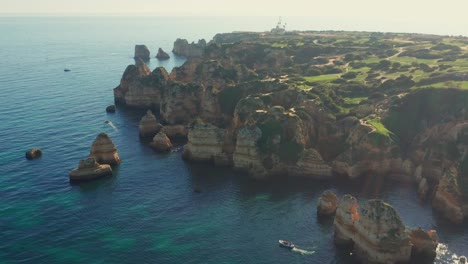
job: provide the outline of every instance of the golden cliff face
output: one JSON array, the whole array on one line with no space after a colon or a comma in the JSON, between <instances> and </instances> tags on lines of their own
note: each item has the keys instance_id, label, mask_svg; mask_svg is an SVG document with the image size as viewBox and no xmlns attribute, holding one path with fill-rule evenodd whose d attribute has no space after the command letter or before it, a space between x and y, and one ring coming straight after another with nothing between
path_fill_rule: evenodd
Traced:
<instances>
[{"instance_id":1,"label":"golden cliff face","mask_svg":"<svg viewBox=\"0 0 468 264\"><path fill-rule=\"evenodd\" d=\"M261 160L260 154L257 147L257 142L260 138L262 134L261 130L257 127L244 127L238 131L236 144L234 153L233 154L233 164L236 169L246 170L256 177L262 178L267 176L267 172L262 163Z\"/></svg>"},{"instance_id":2,"label":"golden cliff face","mask_svg":"<svg viewBox=\"0 0 468 264\"><path fill-rule=\"evenodd\" d=\"M345 195L337 209L334 223L335 229L335 243L340 244L349 244L353 246L358 258L365 263L385 263L408 262L410 259L412 246L409 238L409 234L396 211L389 205L380 200L370 200L358 207L357 199L349 195Z\"/></svg>"},{"instance_id":3,"label":"golden cliff face","mask_svg":"<svg viewBox=\"0 0 468 264\"><path fill-rule=\"evenodd\" d=\"M231 164L229 155L223 151L225 135L226 132L225 129L221 129L209 124L208 125L198 124L189 131L188 138L188 144L184 148L183 154L184 158L191 160L198 161L211 161L216 164L223 165L229 165Z\"/></svg>"},{"instance_id":4,"label":"golden cliff face","mask_svg":"<svg viewBox=\"0 0 468 264\"><path fill-rule=\"evenodd\" d=\"M120 159L116 148L114 144L110 138L106 133L100 133L96 138L91 147L90 155L89 156L95 159L97 163L102 164L116 165L120 163Z\"/></svg>"}]
</instances>

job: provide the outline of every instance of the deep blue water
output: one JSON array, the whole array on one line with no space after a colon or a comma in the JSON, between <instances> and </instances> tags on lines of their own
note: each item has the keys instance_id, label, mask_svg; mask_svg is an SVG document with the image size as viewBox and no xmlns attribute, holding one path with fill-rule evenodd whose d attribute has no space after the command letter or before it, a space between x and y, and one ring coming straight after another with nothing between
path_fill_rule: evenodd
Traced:
<instances>
[{"instance_id":1,"label":"deep blue water","mask_svg":"<svg viewBox=\"0 0 468 264\"><path fill-rule=\"evenodd\" d=\"M125 67L132 62L134 44L147 44L155 56L158 46L170 52L174 40L179 37L195 40L212 37L216 32L227 32L240 29L266 30L265 19L258 23L243 19L234 20L189 18L89 18L0 18L0 263L287 263L347 263L351 261L347 253L336 250L332 242L333 227L331 221L319 222L315 214L317 199L324 190L331 188L340 194L351 193L362 199L379 197L395 206L408 226L437 229L442 243L439 262L450 261L453 254L468 255L468 227L453 227L434 216L429 205L419 203L413 186L388 184L378 192L366 190L355 184L310 181L298 179L277 179L269 181L255 181L244 175L203 164L190 165L181 160L180 153L156 154L138 139L138 122L143 113L119 108L116 114L106 114L105 107L113 102L112 90L118 83ZM116 144L123 162L115 171L114 177L72 186L68 180L68 172L77 165L79 160L87 156L92 142L99 132L107 132ZM27 162L23 152L36 146L44 150L42 159ZM303 252L292 252L278 248L277 239L291 239ZM162 64L153 58L150 68L162 65L169 69L183 63L182 59L172 58ZM105 124L106 120L112 121L117 129ZM63 68L69 68L72 72L64 73Z\"/></svg>"}]
</instances>

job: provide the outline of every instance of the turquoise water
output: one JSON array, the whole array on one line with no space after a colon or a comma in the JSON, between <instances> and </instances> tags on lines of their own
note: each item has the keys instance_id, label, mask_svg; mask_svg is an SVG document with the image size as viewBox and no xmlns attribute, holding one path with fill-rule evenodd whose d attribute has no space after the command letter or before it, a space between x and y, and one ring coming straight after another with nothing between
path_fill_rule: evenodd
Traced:
<instances>
[{"instance_id":1,"label":"turquoise water","mask_svg":"<svg viewBox=\"0 0 468 264\"><path fill-rule=\"evenodd\" d=\"M440 251L439 262L450 261L453 254L468 255L468 227L453 227L433 216L430 206L418 202L413 186L387 184L378 191L370 191L357 184L309 181L296 179L276 179L269 181L255 181L243 175L203 164L190 165L182 161L179 153L156 154L138 139L138 122L144 112L119 109L116 114L106 114L105 107L113 102L112 90L118 83L125 67L132 62L134 44L147 44L155 56L158 46L169 51L177 36L193 40L212 37L215 33L241 29L264 30L268 21L234 20L186 18L0 18L0 196L0 263L287 263L348 263L353 261L346 252L337 251L332 242L332 222L317 222L315 211L318 196L329 187L341 194L351 193L362 199L380 197L394 205L408 226L437 229L443 246ZM107 132L117 146L123 162L115 171L114 177L72 186L68 180L68 172L78 164L79 159L86 157L93 140L99 132ZM27 162L23 152L36 146L44 150L42 159ZM291 239L302 251L292 252L278 248L277 239ZM161 65L170 69L184 62L180 57L161 63L154 59L150 63L151 68ZM106 120L113 121L115 128L105 124ZM69 73L62 72L64 68L72 69ZM194 193L195 187L203 192Z\"/></svg>"}]
</instances>

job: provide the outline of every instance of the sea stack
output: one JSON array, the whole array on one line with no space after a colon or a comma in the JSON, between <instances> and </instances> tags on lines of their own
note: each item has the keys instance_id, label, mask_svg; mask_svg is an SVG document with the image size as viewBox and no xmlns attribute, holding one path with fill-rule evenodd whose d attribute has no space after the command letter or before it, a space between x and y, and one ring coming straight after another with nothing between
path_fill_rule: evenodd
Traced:
<instances>
[{"instance_id":1,"label":"sea stack","mask_svg":"<svg viewBox=\"0 0 468 264\"><path fill-rule=\"evenodd\" d=\"M153 137L161 130L162 126L157 120L155 116L152 112L151 110L148 110L145 116L142 117L139 124L139 131L140 137Z\"/></svg>"},{"instance_id":2,"label":"sea stack","mask_svg":"<svg viewBox=\"0 0 468 264\"><path fill-rule=\"evenodd\" d=\"M41 150L37 148L32 148L34 149L31 149L25 153L25 157L29 160L36 159L42 156L42 152Z\"/></svg>"},{"instance_id":3,"label":"sea stack","mask_svg":"<svg viewBox=\"0 0 468 264\"><path fill-rule=\"evenodd\" d=\"M165 152L171 150L172 146L172 144L170 140L165 133L159 132L153 139L153 140L150 145L150 146L156 150L161 152Z\"/></svg>"},{"instance_id":4,"label":"sea stack","mask_svg":"<svg viewBox=\"0 0 468 264\"><path fill-rule=\"evenodd\" d=\"M150 52L146 45L135 45L135 50L134 59L139 59L137 58L144 60L142 61L146 61L150 60Z\"/></svg>"},{"instance_id":5,"label":"sea stack","mask_svg":"<svg viewBox=\"0 0 468 264\"><path fill-rule=\"evenodd\" d=\"M114 144L110 138L106 133L100 133L96 138L91 147L90 156L95 159L98 163L102 164L115 165L120 164L120 159L116 148Z\"/></svg>"},{"instance_id":6,"label":"sea stack","mask_svg":"<svg viewBox=\"0 0 468 264\"><path fill-rule=\"evenodd\" d=\"M110 175L112 175L112 170L110 165L104 164L102 165L96 162L94 158L91 157L83 160L80 160L78 168L72 170L69 175L71 181L81 181L90 180Z\"/></svg>"},{"instance_id":7,"label":"sea stack","mask_svg":"<svg viewBox=\"0 0 468 264\"><path fill-rule=\"evenodd\" d=\"M159 47L158 52L156 56L157 59L162 60L166 60L170 58L169 54L167 53L163 50L161 49L163 48L160 48Z\"/></svg>"},{"instance_id":8,"label":"sea stack","mask_svg":"<svg viewBox=\"0 0 468 264\"><path fill-rule=\"evenodd\" d=\"M319 217L322 216L334 215L338 206L339 200L335 193L331 191L327 190L327 191L323 192L318 201L317 208L317 214Z\"/></svg>"}]
</instances>

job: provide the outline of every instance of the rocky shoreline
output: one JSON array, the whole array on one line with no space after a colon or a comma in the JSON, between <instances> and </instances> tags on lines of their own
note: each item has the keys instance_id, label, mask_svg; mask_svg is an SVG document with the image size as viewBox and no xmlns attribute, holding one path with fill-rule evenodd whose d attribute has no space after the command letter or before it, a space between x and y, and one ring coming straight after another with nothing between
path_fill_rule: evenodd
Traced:
<instances>
[{"instance_id":1,"label":"rocky shoreline","mask_svg":"<svg viewBox=\"0 0 468 264\"><path fill-rule=\"evenodd\" d=\"M208 161L220 166L229 166L246 172L257 178L265 178L273 175L306 177L316 179L329 179L337 175L358 179L366 175L414 183L419 191L421 199L430 199L433 207L450 221L459 224L468 216L466 198L459 189L460 176L466 178L468 159L468 122L467 105L468 95L466 91L453 89L391 90L384 92L367 94L367 98L345 115L337 115L325 101L330 98L321 94L314 85L305 90L290 81L292 77L281 73L284 67L293 65L302 48L286 50L265 45L269 40L251 42L263 36L252 34L220 34L207 44L204 40L194 43L178 39L174 44L174 53L189 58L183 66L174 68L170 74L163 67L151 71L136 53L136 64L128 66L123 75L119 86L114 89L115 102L127 107L152 109L164 126L156 128L159 124L152 124L151 137L160 131L169 138L186 137L188 142L183 151L183 158L193 161ZM140 124L140 134L146 133ZM232 38L239 41L232 44ZM161 134L161 142L166 140Z\"/></svg>"}]
</instances>

